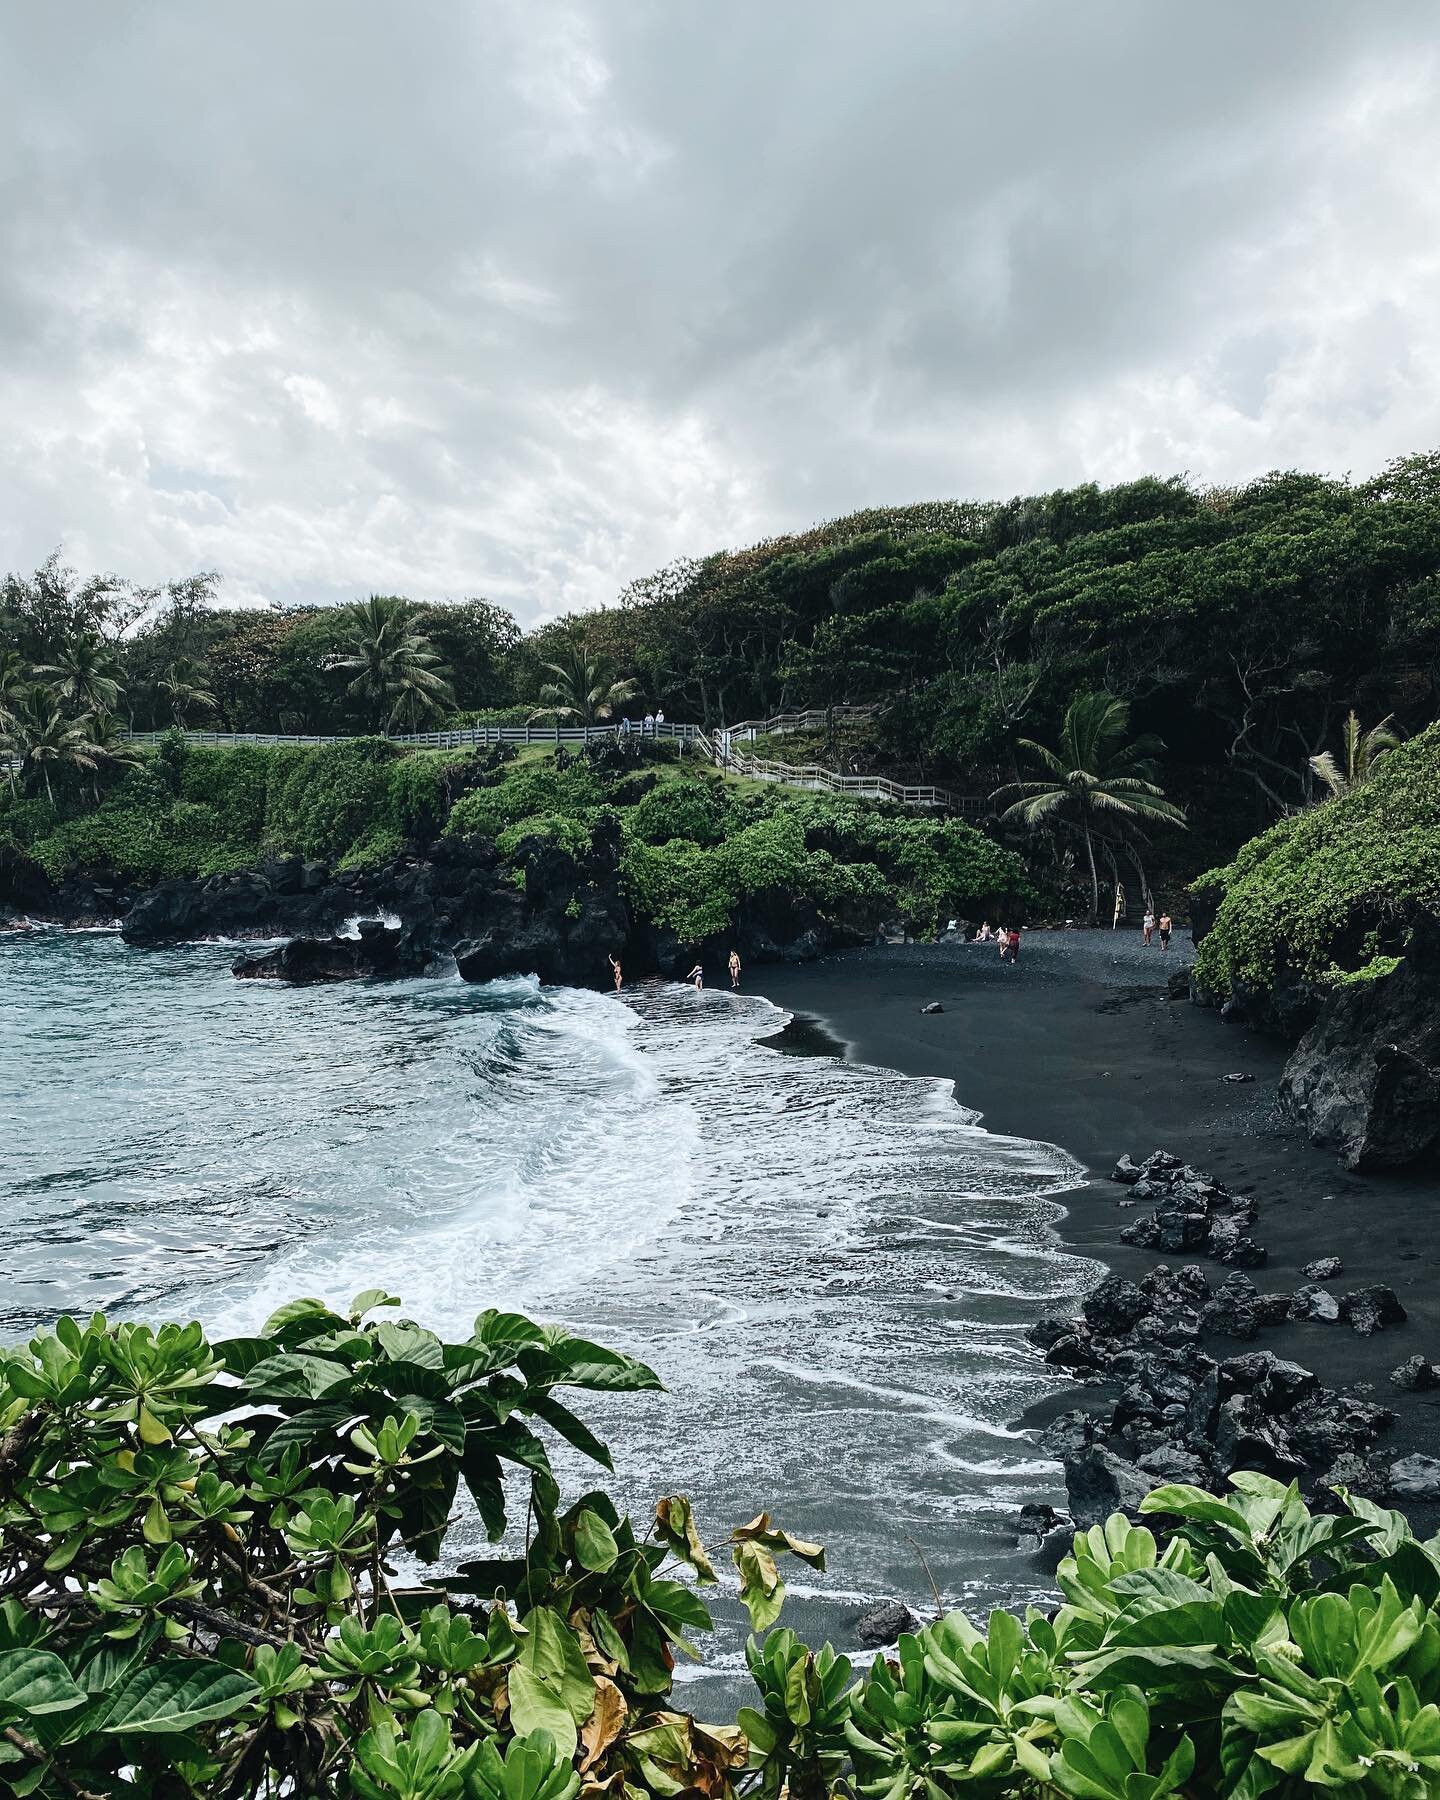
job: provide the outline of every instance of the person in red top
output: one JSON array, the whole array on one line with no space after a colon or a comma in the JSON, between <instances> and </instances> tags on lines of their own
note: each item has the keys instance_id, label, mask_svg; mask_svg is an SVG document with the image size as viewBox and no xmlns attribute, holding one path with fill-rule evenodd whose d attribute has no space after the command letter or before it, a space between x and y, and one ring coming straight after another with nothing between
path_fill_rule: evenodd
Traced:
<instances>
[{"instance_id":1,"label":"person in red top","mask_svg":"<svg viewBox=\"0 0 1440 1800\"><path fill-rule=\"evenodd\" d=\"M1008 954L1008 960L1013 964L1018 962L1018 958L1021 940L1020 930L1012 925L1007 933L1006 946Z\"/></svg>"}]
</instances>

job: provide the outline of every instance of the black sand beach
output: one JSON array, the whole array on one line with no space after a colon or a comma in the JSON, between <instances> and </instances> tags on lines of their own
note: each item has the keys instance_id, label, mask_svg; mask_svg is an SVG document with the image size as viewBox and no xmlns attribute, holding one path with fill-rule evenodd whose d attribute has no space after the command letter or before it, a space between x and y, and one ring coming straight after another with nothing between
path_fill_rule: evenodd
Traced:
<instances>
[{"instance_id":1,"label":"black sand beach","mask_svg":"<svg viewBox=\"0 0 1440 1800\"><path fill-rule=\"evenodd\" d=\"M1302 1265L1325 1254L1343 1258L1344 1275L1329 1284L1336 1292L1377 1281L1392 1285L1410 1315L1407 1323L1361 1338L1346 1324L1294 1323L1263 1331L1259 1346L1312 1367L1329 1387L1373 1384L1374 1398L1397 1409L1400 1421L1383 1442L1386 1455L1440 1451L1440 1393L1402 1394L1387 1380L1389 1370L1418 1352L1440 1357L1440 1174L1358 1177L1312 1146L1276 1107L1275 1086L1286 1054L1284 1045L1166 995L1165 977L1189 961L1191 946L1178 934L1169 954L1143 946L1138 931L1027 932L1018 967L1003 966L992 943L891 946L848 953L803 966L755 967L744 984L791 1012L818 1021L853 1058L919 1075L953 1077L957 1098L994 1130L1054 1141L1087 1166L1091 1181L1064 1199L1070 1213L1060 1229L1067 1244L1135 1278L1162 1259L1120 1243L1126 1190L1107 1179L1118 1155L1164 1148L1211 1172L1231 1189L1257 1195L1261 1211L1252 1235L1269 1250L1269 1264L1254 1277L1267 1292L1299 1287ZM1085 1403L1086 1389L1068 1388L1051 1410ZM1248 1346L1218 1338L1210 1349L1222 1357ZM1249 1083L1226 1083L1227 1073L1252 1074ZM930 1001L942 1003L942 1014L921 1015Z\"/></svg>"}]
</instances>

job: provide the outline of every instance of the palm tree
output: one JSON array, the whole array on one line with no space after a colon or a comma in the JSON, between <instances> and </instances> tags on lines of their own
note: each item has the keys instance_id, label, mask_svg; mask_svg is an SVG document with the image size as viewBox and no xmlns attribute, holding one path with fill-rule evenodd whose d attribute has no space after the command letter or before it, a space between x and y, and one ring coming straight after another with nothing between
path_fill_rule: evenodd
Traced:
<instances>
[{"instance_id":1,"label":"palm tree","mask_svg":"<svg viewBox=\"0 0 1440 1800\"><path fill-rule=\"evenodd\" d=\"M1332 751L1326 750L1308 759L1308 766L1329 791L1330 798L1338 798L1369 781L1378 760L1401 742L1397 733L1390 728L1393 715L1389 715L1366 731L1362 731L1357 715L1352 708L1347 717L1342 732L1344 763L1343 769Z\"/></svg>"},{"instance_id":2,"label":"palm tree","mask_svg":"<svg viewBox=\"0 0 1440 1800\"><path fill-rule=\"evenodd\" d=\"M113 673L114 665L109 649L99 638L78 633L61 649L53 663L38 665L34 672L38 676L50 675L57 678L49 684L59 701L81 712L112 712L118 704L122 690L121 683Z\"/></svg>"},{"instance_id":3,"label":"palm tree","mask_svg":"<svg viewBox=\"0 0 1440 1800\"><path fill-rule=\"evenodd\" d=\"M218 703L214 695L204 684L206 677L204 670L191 659L182 657L171 662L156 684L157 690L167 696L174 724L183 729L188 713L212 713L217 710Z\"/></svg>"},{"instance_id":4,"label":"palm tree","mask_svg":"<svg viewBox=\"0 0 1440 1800\"><path fill-rule=\"evenodd\" d=\"M6 727L14 719L14 708L20 695L30 684L30 677L25 664L18 651L8 647L0 650L0 728Z\"/></svg>"},{"instance_id":5,"label":"palm tree","mask_svg":"<svg viewBox=\"0 0 1440 1800\"><path fill-rule=\"evenodd\" d=\"M327 666L353 674L346 693L367 705L376 731L403 720L411 723L454 704L454 694L439 656L428 637L412 628L416 608L402 597L373 595L344 609L342 617L351 652L332 659Z\"/></svg>"},{"instance_id":6,"label":"palm tree","mask_svg":"<svg viewBox=\"0 0 1440 1800\"><path fill-rule=\"evenodd\" d=\"M1002 813L1001 822L1020 821L1032 829L1053 820L1078 829L1085 844L1092 886L1092 923L1099 913L1099 879L1095 856L1097 814L1118 825L1163 822L1184 825L1184 811L1166 799L1155 778L1158 771L1154 759L1164 745L1151 735L1128 741L1129 703L1105 692L1076 695L1065 713L1058 750L1022 738L1017 746L1043 770L1041 778L1014 782L996 791L995 799L1012 792L1021 796Z\"/></svg>"},{"instance_id":7,"label":"palm tree","mask_svg":"<svg viewBox=\"0 0 1440 1800\"><path fill-rule=\"evenodd\" d=\"M22 782L32 783L38 773L48 799L53 805L54 797L51 774L66 769L81 769L93 772L98 766L96 750L87 733L87 722L77 723L65 718L47 688L37 686L31 690L15 713L9 735L18 757Z\"/></svg>"},{"instance_id":8,"label":"palm tree","mask_svg":"<svg viewBox=\"0 0 1440 1800\"><path fill-rule=\"evenodd\" d=\"M99 775L102 770L114 771L138 766L143 760L142 752L124 734L118 720L109 712L95 712L81 722L88 734L91 749L97 766L91 791L98 805L99 798Z\"/></svg>"},{"instance_id":9,"label":"palm tree","mask_svg":"<svg viewBox=\"0 0 1440 1800\"><path fill-rule=\"evenodd\" d=\"M612 665L604 658L590 655L582 641L570 640L560 660L541 664L555 678L541 685L538 697L542 704L531 717L572 718L587 726L612 717L615 710L634 698L638 683L629 679L617 679Z\"/></svg>"}]
</instances>

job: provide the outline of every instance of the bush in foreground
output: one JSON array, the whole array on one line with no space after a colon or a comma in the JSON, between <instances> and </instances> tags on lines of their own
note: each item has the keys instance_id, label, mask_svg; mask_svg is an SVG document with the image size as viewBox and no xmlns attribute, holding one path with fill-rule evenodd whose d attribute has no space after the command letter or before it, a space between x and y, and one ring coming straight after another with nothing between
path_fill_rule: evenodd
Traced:
<instances>
[{"instance_id":1,"label":"bush in foreground","mask_svg":"<svg viewBox=\"0 0 1440 1800\"><path fill-rule=\"evenodd\" d=\"M1416 1543L1402 1518L1356 1499L1338 1516L1312 1517L1292 1488L1241 1475L1228 1502L1177 1486L1152 1494L1146 1508L1176 1521L1167 1545L1120 1516L1080 1536L1058 1574L1065 1601L1052 1615L993 1613L983 1634L957 1611L925 1627L856 1680L848 1660L779 1629L785 1554L823 1567L823 1552L757 1518L728 1537L735 1577L754 1630L747 1657L759 1694L733 1726L706 1725L672 1704L673 1659L711 1619L695 1588L717 1578L686 1499L662 1498L642 1533L597 1489L563 1506L544 1440L555 1434L606 1468L609 1455L558 1390L634 1391L658 1384L635 1360L511 1313L482 1313L466 1341L449 1344L413 1323L370 1318L396 1302L372 1290L341 1317L313 1299L284 1306L257 1337L207 1344L198 1326L60 1322L0 1366L0 1788L20 1796L329 1794L371 1800L509 1800L855 1793L877 1800L1016 1795L1142 1800L1160 1796L1379 1795L1418 1800L1440 1788L1440 1545ZM503 1554L454 1567L442 1554L462 1484ZM527 1487L523 1532L507 1531L506 1468ZM424 1581L396 1571L437 1564Z\"/></svg>"}]
</instances>

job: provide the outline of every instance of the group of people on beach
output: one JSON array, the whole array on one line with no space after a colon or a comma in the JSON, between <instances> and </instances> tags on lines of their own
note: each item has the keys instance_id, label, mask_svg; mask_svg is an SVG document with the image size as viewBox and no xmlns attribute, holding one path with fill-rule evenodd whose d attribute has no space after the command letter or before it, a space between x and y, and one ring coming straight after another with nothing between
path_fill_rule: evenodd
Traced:
<instances>
[{"instance_id":1,"label":"group of people on beach","mask_svg":"<svg viewBox=\"0 0 1440 1800\"><path fill-rule=\"evenodd\" d=\"M732 947L727 961L731 990L739 991L742 964L737 950ZM697 992L702 990L704 985L703 965L698 962L684 978L685 982L693 986ZM607 960L613 973L614 989L618 995L623 984L623 973L621 961L613 955L608 955Z\"/></svg>"},{"instance_id":2,"label":"group of people on beach","mask_svg":"<svg viewBox=\"0 0 1440 1800\"><path fill-rule=\"evenodd\" d=\"M1147 946L1152 946L1157 930L1162 951L1168 952L1173 928L1173 922L1168 912L1162 912L1157 919L1153 911L1147 909L1142 922L1143 943Z\"/></svg>"},{"instance_id":3,"label":"group of people on beach","mask_svg":"<svg viewBox=\"0 0 1440 1800\"><path fill-rule=\"evenodd\" d=\"M999 946L1000 961L1012 964L1018 963L1021 940L1020 927L999 924L992 930L988 921L983 922L975 937L975 942L996 942Z\"/></svg>"}]
</instances>

